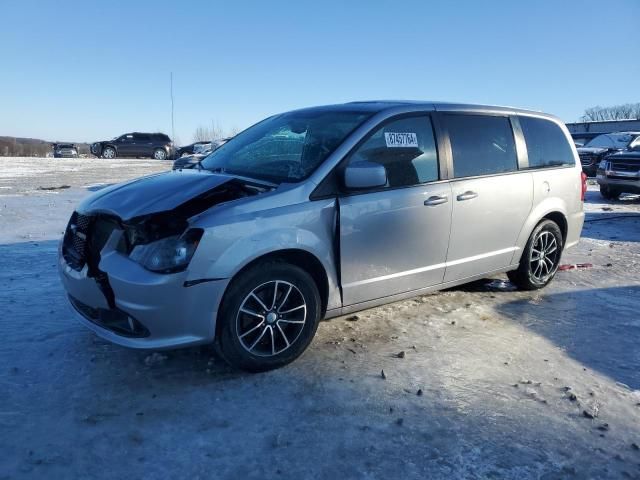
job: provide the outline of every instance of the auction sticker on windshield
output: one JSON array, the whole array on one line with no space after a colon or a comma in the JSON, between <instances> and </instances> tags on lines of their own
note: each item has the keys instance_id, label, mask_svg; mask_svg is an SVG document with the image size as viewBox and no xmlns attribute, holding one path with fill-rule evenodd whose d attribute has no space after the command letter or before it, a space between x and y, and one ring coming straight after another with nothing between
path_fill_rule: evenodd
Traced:
<instances>
[{"instance_id":1,"label":"auction sticker on windshield","mask_svg":"<svg viewBox=\"0 0 640 480\"><path fill-rule=\"evenodd\" d=\"M386 146L391 148L396 147L406 148L409 147L418 147L417 135L414 133L405 133L385 132L385 136Z\"/></svg>"}]
</instances>

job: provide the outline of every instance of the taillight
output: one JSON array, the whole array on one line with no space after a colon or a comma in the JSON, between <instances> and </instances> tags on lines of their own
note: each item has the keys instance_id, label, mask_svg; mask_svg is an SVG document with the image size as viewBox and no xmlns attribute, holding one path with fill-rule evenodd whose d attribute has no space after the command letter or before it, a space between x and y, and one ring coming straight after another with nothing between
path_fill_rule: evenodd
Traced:
<instances>
[{"instance_id":1,"label":"taillight","mask_svg":"<svg viewBox=\"0 0 640 480\"><path fill-rule=\"evenodd\" d=\"M581 188L581 201L585 202L585 196L587 189L587 175L583 172L581 172L581 183L582 181Z\"/></svg>"}]
</instances>

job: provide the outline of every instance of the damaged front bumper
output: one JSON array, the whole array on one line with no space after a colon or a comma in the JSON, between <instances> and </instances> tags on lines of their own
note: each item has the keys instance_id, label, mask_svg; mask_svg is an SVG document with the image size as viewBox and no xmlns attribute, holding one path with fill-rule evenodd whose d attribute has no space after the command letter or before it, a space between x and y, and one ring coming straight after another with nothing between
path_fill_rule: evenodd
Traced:
<instances>
[{"instance_id":1,"label":"damaged front bumper","mask_svg":"<svg viewBox=\"0 0 640 480\"><path fill-rule=\"evenodd\" d=\"M225 278L200 283L189 281L188 271L171 274L161 274L150 272L115 249L118 233L114 232L101 251L100 270L107 278L101 280L88 275L88 268L86 264L80 271L71 267L59 250L59 271L62 282L69 296L72 305L84 324L100 336L114 343L132 348L153 349L173 348L213 342L215 334L215 323L220 300L229 281Z\"/></svg>"}]
</instances>

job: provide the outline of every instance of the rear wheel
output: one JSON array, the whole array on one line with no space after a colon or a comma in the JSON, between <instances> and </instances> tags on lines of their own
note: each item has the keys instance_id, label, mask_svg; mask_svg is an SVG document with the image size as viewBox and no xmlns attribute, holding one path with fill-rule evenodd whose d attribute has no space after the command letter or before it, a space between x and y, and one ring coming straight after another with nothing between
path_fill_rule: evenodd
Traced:
<instances>
[{"instance_id":1,"label":"rear wheel","mask_svg":"<svg viewBox=\"0 0 640 480\"><path fill-rule=\"evenodd\" d=\"M299 267L282 262L265 262L257 265L242 273L233 281L225 295L218 318L217 333L217 348L222 357L233 367L254 372L265 371L281 367L291 362L301 355L313 339L321 316L321 304L319 292L312 277Z\"/></svg>"},{"instance_id":2,"label":"rear wheel","mask_svg":"<svg viewBox=\"0 0 640 480\"><path fill-rule=\"evenodd\" d=\"M116 157L116 152L114 148L110 147L105 147L102 153L102 157L106 159L112 159Z\"/></svg>"},{"instance_id":3,"label":"rear wheel","mask_svg":"<svg viewBox=\"0 0 640 480\"><path fill-rule=\"evenodd\" d=\"M618 190L612 189L606 185L601 185L600 188L600 192L602 196L606 199L613 200L618 199L621 193L622 192L616 191Z\"/></svg>"},{"instance_id":4,"label":"rear wheel","mask_svg":"<svg viewBox=\"0 0 640 480\"><path fill-rule=\"evenodd\" d=\"M509 280L522 290L533 290L542 288L551 282L557 271L563 248L563 239L561 231L557 224L550 220L544 220L538 224L532 233L523 251L518 269L507 273Z\"/></svg>"}]
</instances>

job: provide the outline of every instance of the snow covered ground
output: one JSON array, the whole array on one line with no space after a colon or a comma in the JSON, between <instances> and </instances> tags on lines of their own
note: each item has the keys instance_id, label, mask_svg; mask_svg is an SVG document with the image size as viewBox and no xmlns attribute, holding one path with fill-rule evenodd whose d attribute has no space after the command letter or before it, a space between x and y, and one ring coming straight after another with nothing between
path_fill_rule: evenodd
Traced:
<instances>
[{"instance_id":1,"label":"snow covered ground","mask_svg":"<svg viewBox=\"0 0 640 480\"><path fill-rule=\"evenodd\" d=\"M208 347L152 354L121 348L102 341L75 321L60 285L55 267L57 242L76 203L92 188L171 167L169 162L112 160L0 159L0 399L0 478L431 478L640 478L640 196L605 204L592 185L587 200L588 219L580 246L566 252L562 263L591 263L591 268L559 272L553 284L540 292L516 292L502 277L361 312L356 316L323 321L309 350L292 365L260 376L234 372L213 357Z\"/></svg>"}]
</instances>

